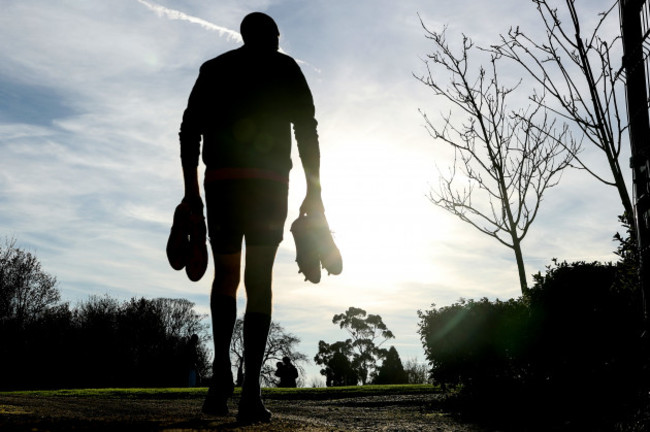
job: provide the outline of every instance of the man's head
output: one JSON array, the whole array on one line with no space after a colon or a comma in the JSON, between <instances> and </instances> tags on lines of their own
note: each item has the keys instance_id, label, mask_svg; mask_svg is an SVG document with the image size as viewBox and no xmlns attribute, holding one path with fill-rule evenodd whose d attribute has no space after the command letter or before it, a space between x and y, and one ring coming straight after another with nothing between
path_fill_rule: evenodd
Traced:
<instances>
[{"instance_id":1,"label":"man's head","mask_svg":"<svg viewBox=\"0 0 650 432\"><path fill-rule=\"evenodd\" d=\"M279 32L276 22L269 16L260 12L254 12L249 14L243 19L240 27L240 31L245 45L257 49L268 49L277 50L279 46Z\"/></svg>"}]
</instances>

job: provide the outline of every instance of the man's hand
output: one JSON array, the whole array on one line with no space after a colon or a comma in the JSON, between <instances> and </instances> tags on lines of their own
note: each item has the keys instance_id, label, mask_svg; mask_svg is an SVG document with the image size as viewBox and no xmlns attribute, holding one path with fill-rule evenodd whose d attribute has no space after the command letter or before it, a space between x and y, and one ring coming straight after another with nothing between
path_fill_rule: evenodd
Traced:
<instances>
[{"instance_id":1,"label":"man's hand","mask_svg":"<svg viewBox=\"0 0 650 432\"><path fill-rule=\"evenodd\" d=\"M193 214L203 214L203 209L204 207L202 199L199 193L193 194L185 195L182 202L188 205L191 210Z\"/></svg>"},{"instance_id":2,"label":"man's hand","mask_svg":"<svg viewBox=\"0 0 650 432\"><path fill-rule=\"evenodd\" d=\"M307 194L300 207L300 213L303 214L311 215L320 213L324 213L324 207L321 195L320 190L317 191L313 190L308 190Z\"/></svg>"}]
</instances>

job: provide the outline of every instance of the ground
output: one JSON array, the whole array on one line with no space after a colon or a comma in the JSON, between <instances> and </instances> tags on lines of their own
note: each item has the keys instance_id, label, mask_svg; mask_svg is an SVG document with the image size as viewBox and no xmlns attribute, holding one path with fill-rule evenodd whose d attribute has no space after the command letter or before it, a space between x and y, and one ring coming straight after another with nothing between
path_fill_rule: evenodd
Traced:
<instances>
[{"instance_id":1,"label":"ground","mask_svg":"<svg viewBox=\"0 0 650 432\"><path fill-rule=\"evenodd\" d=\"M423 432L427 431L446 432L486 432L490 430L469 424L463 424L436 408L436 403L440 395L435 393L388 395L375 395L360 397L347 397L324 400L300 400L266 399L267 406L273 413L272 423L246 426L238 425L234 415L222 418L203 415L200 410L203 397L199 394L188 396L174 396L156 395L145 398L126 398L122 396L107 396L84 397L11 393L0 393L0 428L3 432L14 431L50 432L67 431L149 431L182 432L218 430L231 431L292 431L331 432L376 431ZM231 403L231 412L235 415L237 399Z\"/></svg>"}]
</instances>

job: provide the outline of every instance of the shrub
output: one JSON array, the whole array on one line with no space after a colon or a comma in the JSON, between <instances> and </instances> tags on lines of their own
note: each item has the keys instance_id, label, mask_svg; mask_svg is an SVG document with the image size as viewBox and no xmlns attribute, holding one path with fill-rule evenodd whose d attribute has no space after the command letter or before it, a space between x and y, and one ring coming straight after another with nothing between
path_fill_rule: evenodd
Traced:
<instances>
[{"instance_id":1,"label":"shrub","mask_svg":"<svg viewBox=\"0 0 650 432\"><path fill-rule=\"evenodd\" d=\"M535 283L526 297L507 301L461 300L449 306L419 312L419 331L434 380L443 385L461 385L463 395L483 400L485 409L491 409L507 400L513 410L552 412L563 417L580 416L583 408L592 413L607 412L615 417L616 411L637 395L641 374L641 348L642 312L639 294L630 283L620 283L630 278L622 277L618 265L578 262L572 264L554 262L544 275L534 275Z\"/></svg>"},{"instance_id":2,"label":"shrub","mask_svg":"<svg viewBox=\"0 0 650 432\"><path fill-rule=\"evenodd\" d=\"M527 309L521 301L513 300L506 302L498 301L490 302L486 297L478 301L461 299L457 303L438 309L433 305L431 310L425 312L419 311L419 332L424 345L425 354L432 367L432 377L435 382L444 385L463 385L467 391L476 392L483 388L490 389L497 382L515 381L520 374L519 354L524 351L527 343L526 332Z\"/></svg>"}]
</instances>

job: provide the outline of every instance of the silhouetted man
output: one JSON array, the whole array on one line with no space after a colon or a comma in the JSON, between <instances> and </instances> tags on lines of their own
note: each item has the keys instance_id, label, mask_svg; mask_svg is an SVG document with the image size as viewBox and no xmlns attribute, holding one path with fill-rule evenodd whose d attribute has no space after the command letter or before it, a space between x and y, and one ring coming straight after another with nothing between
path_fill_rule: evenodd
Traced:
<instances>
[{"instance_id":1,"label":"silhouetted man","mask_svg":"<svg viewBox=\"0 0 650 432\"><path fill-rule=\"evenodd\" d=\"M188 387L196 387L200 377L199 376L198 367L199 359L198 348L199 338L197 334L193 334L189 339L185 347L185 355L187 378L187 383Z\"/></svg>"},{"instance_id":2,"label":"silhouetted man","mask_svg":"<svg viewBox=\"0 0 650 432\"><path fill-rule=\"evenodd\" d=\"M181 154L185 187L185 201L200 209L202 205L197 174L201 137L203 141L202 156L206 169L204 181L208 228L214 260L215 272L210 301L215 347L214 378L203 406L205 414L228 415L227 400L234 390L229 354L230 343L236 316L236 293L240 277L242 238L246 243L244 281L247 297L244 325L244 380L238 415L240 422L270 421L271 414L262 403L260 389L260 373L271 319L272 269L278 246L282 239L287 212L288 182L291 165L291 127L292 123L307 184L307 194L300 208L301 214L323 213L319 174L320 154L312 96L301 70L293 59L279 52L279 30L273 18L258 12L246 15L240 26L244 45L204 63L189 98L180 129Z\"/></svg>"}]
</instances>

